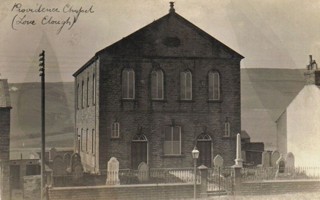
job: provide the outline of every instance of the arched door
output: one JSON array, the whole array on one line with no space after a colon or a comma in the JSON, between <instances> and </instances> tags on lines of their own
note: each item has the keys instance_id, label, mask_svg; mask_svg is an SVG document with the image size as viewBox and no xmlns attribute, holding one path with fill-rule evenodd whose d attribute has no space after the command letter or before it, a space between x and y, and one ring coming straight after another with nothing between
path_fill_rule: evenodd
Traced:
<instances>
[{"instance_id":1,"label":"arched door","mask_svg":"<svg viewBox=\"0 0 320 200\"><path fill-rule=\"evenodd\" d=\"M132 169L137 169L140 163L143 162L147 163L148 165L148 142L146 136L142 134L143 135L137 135L133 138L131 146L131 163Z\"/></svg>"},{"instance_id":2,"label":"arched door","mask_svg":"<svg viewBox=\"0 0 320 200\"><path fill-rule=\"evenodd\" d=\"M197 149L198 149L200 153L199 152L199 157L197 161L197 165L204 165L207 167L211 167L212 160L211 153L212 145L212 141L211 137L207 134L200 134L197 139Z\"/></svg>"}]
</instances>

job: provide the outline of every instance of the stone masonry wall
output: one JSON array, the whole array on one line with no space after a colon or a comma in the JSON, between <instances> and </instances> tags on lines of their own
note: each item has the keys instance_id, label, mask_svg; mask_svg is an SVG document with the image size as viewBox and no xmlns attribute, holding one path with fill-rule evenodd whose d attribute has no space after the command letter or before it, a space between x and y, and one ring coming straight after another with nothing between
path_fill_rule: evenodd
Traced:
<instances>
[{"instance_id":1,"label":"stone masonry wall","mask_svg":"<svg viewBox=\"0 0 320 200\"><path fill-rule=\"evenodd\" d=\"M153 200L157 200L182 199L189 198L193 196L193 185L180 185L168 184L166 185L142 185L120 186L114 186L110 187L106 186L84 187L80 187L52 188L49 189L49 200L103 200L107 199L118 200L134 200L138 199Z\"/></svg>"}]
</instances>

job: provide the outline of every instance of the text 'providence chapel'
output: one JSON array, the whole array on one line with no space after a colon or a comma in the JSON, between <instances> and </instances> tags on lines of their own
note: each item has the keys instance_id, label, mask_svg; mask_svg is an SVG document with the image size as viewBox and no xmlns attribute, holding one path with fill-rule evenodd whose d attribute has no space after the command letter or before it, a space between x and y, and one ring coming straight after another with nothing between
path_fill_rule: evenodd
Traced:
<instances>
[{"instance_id":1,"label":"text 'providence chapel'","mask_svg":"<svg viewBox=\"0 0 320 200\"><path fill-rule=\"evenodd\" d=\"M172 3L168 14L113 44L98 52L87 63L74 73L76 96L75 113L76 117L75 150L80 153L85 172L102 173L107 167L107 161L112 157L116 157L120 164L120 168L131 168L136 169L141 162L145 162L152 168L191 167L193 162L191 152L195 144L200 152L198 163L210 167L213 158L218 154L224 158L226 165L233 165L236 151L236 134L241 131L240 108L240 63L242 56L197 27L176 13Z\"/></svg>"}]
</instances>

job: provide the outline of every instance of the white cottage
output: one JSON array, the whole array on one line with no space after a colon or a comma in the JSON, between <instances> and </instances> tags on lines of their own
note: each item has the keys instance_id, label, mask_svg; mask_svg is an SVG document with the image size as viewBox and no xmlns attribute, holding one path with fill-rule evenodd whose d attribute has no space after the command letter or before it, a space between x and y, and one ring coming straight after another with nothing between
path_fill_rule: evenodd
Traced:
<instances>
[{"instance_id":1,"label":"white cottage","mask_svg":"<svg viewBox=\"0 0 320 200\"><path fill-rule=\"evenodd\" d=\"M276 121L277 127L277 147L281 153L285 154L292 151L295 156L296 166L320 166L320 161L319 157L320 151L320 82L320 72L317 68L315 63L310 55L311 61L305 74L306 78L306 84Z\"/></svg>"}]
</instances>

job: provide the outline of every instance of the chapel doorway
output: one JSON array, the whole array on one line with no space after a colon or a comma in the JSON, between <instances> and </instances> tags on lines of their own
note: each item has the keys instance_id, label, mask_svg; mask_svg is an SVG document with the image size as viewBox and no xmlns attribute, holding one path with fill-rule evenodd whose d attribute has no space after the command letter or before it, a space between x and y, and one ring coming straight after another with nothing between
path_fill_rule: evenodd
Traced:
<instances>
[{"instance_id":1,"label":"chapel doorway","mask_svg":"<svg viewBox=\"0 0 320 200\"><path fill-rule=\"evenodd\" d=\"M199 152L199 157L197 160L197 164L198 166L203 165L210 168L211 167L212 159L212 141L211 136L210 136L207 134L200 134L197 139L197 149L198 149L200 153Z\"/></svg>"},{"instance_id":2,"label":"chapel doorway","mask_svg":"<svg viewBox=\"0 0 320 200\"><path fill-rule=\"evenodd\" d=\"M132 169L137 169L140 163L143 162L147 163L148 165L148 141L145 135L141 134L142 135L137 135L133 138L131 146L131 165Z\"/></svg>"}]
</instances>

